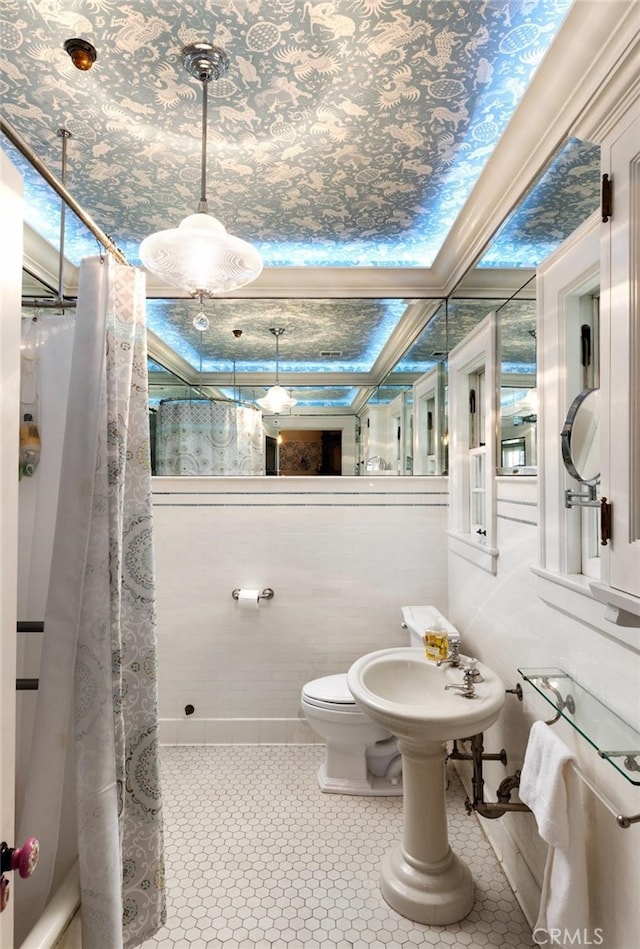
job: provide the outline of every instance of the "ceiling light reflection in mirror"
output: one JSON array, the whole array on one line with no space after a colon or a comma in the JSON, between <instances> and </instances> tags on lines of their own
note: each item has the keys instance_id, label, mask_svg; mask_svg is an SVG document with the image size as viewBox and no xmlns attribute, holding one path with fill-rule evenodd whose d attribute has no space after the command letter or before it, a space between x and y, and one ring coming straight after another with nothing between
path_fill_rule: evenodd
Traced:
<instances>
[{"instance_id":1,"label":"ceiling light reflection in mirror","mask_svg":"<svg viewBox=\"0 0 640 949\"><path fill-rule=\"evenodd\" d=\"M202 352L202 372L207 373L226 373L232 371L234 360L236 373L274 373L273 339L269 332L271 326L285 326L286 332L280 343L279 361L281 374L312 372L369 372L407 308L408 301L401 299L290 299L286 300L258 299L217 299L205 302L204 309L210 321L210 329L202 334L191 326L195 303L185 300L147 300L147 326L195 370L199 368ZM232 331L242 329L242 337L236 338Z\"/></svg>"}]
</instances>

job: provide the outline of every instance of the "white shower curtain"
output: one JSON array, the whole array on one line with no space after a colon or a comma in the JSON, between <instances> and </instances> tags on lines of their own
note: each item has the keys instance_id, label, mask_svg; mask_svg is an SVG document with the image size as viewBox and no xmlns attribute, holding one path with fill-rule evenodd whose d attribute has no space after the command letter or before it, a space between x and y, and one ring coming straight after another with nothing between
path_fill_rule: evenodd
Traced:
<instances>
[{"instance_id":1,"label":"white shower curtain","mask_svg":"<svg viewBox=\"0 0 640 949\"><path fill-rule=\"evenodd\" d=\"M157 723L156 651L146 358L144 274L106 258L90 258L81 264L68 404L35 725L21 827L24 836L36 835L41 841L41 862L29 883L29 914L34 922L47 901L54 871L66 759L75 729L76 782L83 944L91 949L113 949L136 946L156 932L164 922L163 853Z\"/></svg>"}]
</instances>

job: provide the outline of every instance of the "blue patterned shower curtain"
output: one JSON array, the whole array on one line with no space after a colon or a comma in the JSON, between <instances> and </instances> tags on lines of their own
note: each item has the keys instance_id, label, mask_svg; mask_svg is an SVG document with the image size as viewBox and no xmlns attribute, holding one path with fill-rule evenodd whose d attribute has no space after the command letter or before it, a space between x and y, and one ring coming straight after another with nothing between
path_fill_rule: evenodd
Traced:
<instances>
[{"instance_id":1,"label":"blue patterned shower curtain","mask_svg":"<svg viewBox=\"0 0 640 949\"><path fill-rule=\"evenodd\" d=\"M171 476L248 476L265 475L265 434L261 413L254 408L230 402L203 400L171 400L161 402L158 408L156 426L156 470L158 475Z\"/></svg>"},{"instance_id":2,"label":"blue patterned shower curtain","mask_svg":"<svg viewBox=\"0 0 640 949\"><path fill-rule=\"evenodd\" d=\"M156 646L146 356L144 274L106 258L84 259L81 267L62 466L37 707L28 783L21 824L42 841L42 860L32 881L44 906L53 875L57 840L50 839L59 817L66 758L75 732L76 784L83 945L96 949L117 949L136 946L154 934L164 922L163 854L157 712Z\"/></svg>"}]
</instances>

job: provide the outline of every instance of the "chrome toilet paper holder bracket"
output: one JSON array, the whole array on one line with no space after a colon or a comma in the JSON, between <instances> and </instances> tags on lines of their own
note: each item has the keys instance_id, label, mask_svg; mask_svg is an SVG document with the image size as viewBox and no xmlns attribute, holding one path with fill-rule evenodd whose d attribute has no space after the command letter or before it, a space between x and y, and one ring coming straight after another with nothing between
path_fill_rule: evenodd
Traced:
<instances>
[{"instance_id":1,"label":"chrome toilet paper holder bracket","mask_svg":"<svg viewBox=\"0 0 640 949\"><path fill-rule=\"evenodd\" d=\"M273 599L274 595L274 589L266 587L258 595L258 599L262 599L269 600ZM240 588L237 588L232 591L232 596L234 600L238 600L240 595Z\"/></svg>"}]
</instances>

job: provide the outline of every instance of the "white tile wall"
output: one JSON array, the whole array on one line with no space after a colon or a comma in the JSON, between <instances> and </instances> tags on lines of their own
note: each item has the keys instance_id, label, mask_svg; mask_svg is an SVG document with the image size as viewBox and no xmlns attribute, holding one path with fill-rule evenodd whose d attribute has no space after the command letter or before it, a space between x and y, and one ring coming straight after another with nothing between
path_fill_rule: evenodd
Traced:
<instances>
[{"instance_id":1,"label":"white tile wall","mask_svg":"<svg viewBox=\"0 0 640 949\"><path fill-rule=\"evenodd\" d=\"M485 749L490 752L505 748L509 757L508 770L493 761L485 764L486 798L495 800L495 791L503 777L521 767L532 721L549 718L549 709L520 678L517 667L556 666L566 669L620 714L635 716L636 728L640 722L637 687L640 683L640 652L598 632L594 628L547 606L538 596L537 581L530 568L538 562L536 479L498 478L498 569L495 578L451 553L449 557L449 619L461 630L464 652L472 652L500 674L508 689L521 682L525 691L523 704L510 695L498 723L486 734ZM640 906L632 891L640 875L640 852L637 845L638 826L623 831L594 795L585 790L584 803L572 802L572 806L584 809L588 830L588 861L590 880L591 938L612 949L634 949L640 930ZM537 831L535 820L531 814L514 814L482 823L531 922L535 922L547 850ZM639 791L597 757L593 748L562 720L553 727L576 754L580 767L623 813L636 814L640 809ZM468 786L470 769L462 762L459 768ZM601 935L594 934L593 927L601 927Z\"/></svg>"},{"instance_id":2,"label":"white tile wall","mask_svg":"<svg viewBox=\"0 0 640 949\"><path fill-rule=\"evenodd\" d=\"M163 740L185 742L316 741L300 715L299 702L301 686L312 678L346 670L356 657L375 649L405 643L400 607L410 603L432 603L445 611L447 599L445 527L447 518L446 479L416 478L357 478L203 479L154 479L154 521L158 603L160 713ZM257 611L242 611L231 595L234 588L268 588L275 590L273 601L262 601ZM194 705L194 715L185 716L185 705Z\"/></svg>"}]
</instances>

